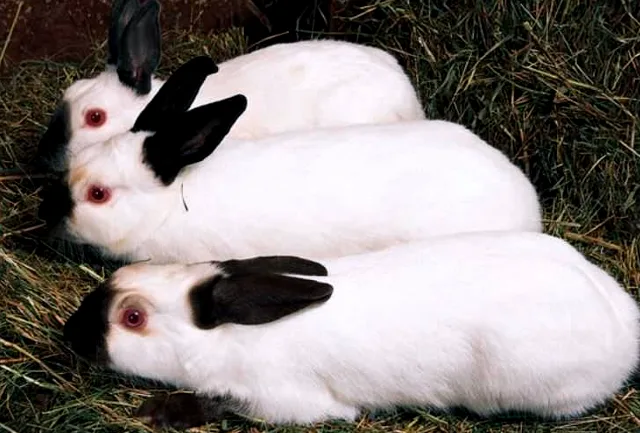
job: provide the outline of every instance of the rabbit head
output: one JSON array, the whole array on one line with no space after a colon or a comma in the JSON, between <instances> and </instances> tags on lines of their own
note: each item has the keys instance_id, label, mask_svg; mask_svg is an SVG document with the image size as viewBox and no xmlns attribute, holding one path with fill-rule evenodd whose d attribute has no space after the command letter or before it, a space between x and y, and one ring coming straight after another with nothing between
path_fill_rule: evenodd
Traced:
<instances>
[{"instance_id":1,"label":"rabbit head","mask_svg":"<svg viewBox=\"0 0 640 433\"><path fill-rule=\"evenodd\" d=\"M115 0L112 7L108 43L107 69L94 78L77 80L64 92L62 100L52 115L47 130L38 144L37 159L39 164L47 169L60 172L66 169L68 151L75 152L89 145L103 141L116 134L121 133L132 127L132 121L153 95L152 89L154 82L152 76L159 63L161 54L161 38L159 22L159 13L160 7L157 0L144 1L138 0Z\"/></svg>"},{"instance_id":2,"label":"rabbit head","mask_svg":"<svg viewBox=\"0 0 640 433\"><path fill-rule=\"evenodd\" d=\"M38 213L46 221L55 234L99 247L106 246L111 255L117 256L120 250L130 250L130 244L151 233L180 203L176 199L174 180L183 167L199 162L213 152L246 107L246 97L239 95L187 111L205 78L218 70L212 60L205 56L192 59L178 69L139 115L132 129L81 151L70 162L68 172L46 191Z\"/></svg>"},{"instance_id":3,"label":"rabbit head","mask_svg":"<svg viewBox=\"0 0 640 433\"><path fill-rule=\"evenodd\" d=\"M129 374L160 380L180 383L184 378L183 362L180 358L182 348L204 336L209 339L214 329L225 324L258 325L274 321L329 298L332 293L332 285L296 276L327 276L327 270L322 264L292 256L266 256L240 260L187 264L155 265L139 263L120 268L108 280L86 296L64 326L64 337L75 353L89 361Z\"/></svg>"}]
</instances>

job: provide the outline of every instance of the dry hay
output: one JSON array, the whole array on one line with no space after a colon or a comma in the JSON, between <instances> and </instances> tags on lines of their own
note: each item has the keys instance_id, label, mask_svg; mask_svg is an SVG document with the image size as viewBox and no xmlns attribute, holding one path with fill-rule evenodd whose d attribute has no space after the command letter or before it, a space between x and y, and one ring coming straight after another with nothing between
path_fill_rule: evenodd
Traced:
<instances>
[{"instance_id":1,"label":"dry hay","mask_svg":"<svg viewBox=\"0 0 640 433\"><path fill-rule=\"evenodd\" d=\"M637 298L640 275L638 246L640 225L640 146L636 145L640 125L640 12L628 2L572 2L568 0L548 0L535 2L461 1L451 10L442 1L388 0L347 8L339 27L345 33L332 36L375 44L396 54L411 74L430 117L450 119L466 125L512 157L531 177L544 200L546 231L565 238L596 263L608 269ZM0 119L0 389L0 432L76 432L145 431L146 427L129 417L130 411L156 387L75 361L61 342L61 327L81 296L105 276L108 271L71 260L51 250L36 254L38 177L25 174L36 143L64 87L77 79L101 70L104 46L99 46L95 55L80 64L59 64L45 61L25 63L0 82L0 105L5 113ZM467 415L443 415L426 411L402 411L373 418L365 417L356 425L333 423L307 429L275 428L234 418L201 431L299 431L436 432L639 431L640 397L636 388L628 387L603 408L583 418L567 422L545 423L532 419L477 420ZM220 61L246 50L239 30L214 37L167 34L161 72L164 76L193 55L207 53Z\"/></svg>"}]
</instances>

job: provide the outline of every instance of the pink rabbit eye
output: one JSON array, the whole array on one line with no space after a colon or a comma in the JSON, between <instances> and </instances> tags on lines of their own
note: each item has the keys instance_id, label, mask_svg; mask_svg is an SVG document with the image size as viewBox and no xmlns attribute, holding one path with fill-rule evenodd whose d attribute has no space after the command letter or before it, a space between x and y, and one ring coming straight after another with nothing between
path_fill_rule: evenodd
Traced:
<instances>
[{"instance_id":1,"label":"pink rabbit eye","mask_svg":"<svg viewBox=\"0 0 640 433\"><path fill-rule=\"evenodd\" d=\"M93 127L97 127L101 126L106 122L107 116L105 111L101 109L96 108L94 109L89 109L85 114L85 121L88 126Z\"/></svg>"},{"instance_id":2,"label":"pink rabbit eye","mask_svg":"<svg viewBox=\"0 0 640 433\"><path fill-rule=\"evenodd\" d=\"M123 311L121 321L122 325L128 328L139 328L146 323L146 317L144 311L134 308L129 308Z\"/></svg>"},{"instance_id":3,"label":"pink rabbit eye","mask_svg":"<svg viewBox=\"0 0 640 433\"><path fill-rule=\"evenodd\" d=\"M111 196L111 192L109 188L98 185L92 185L88 188L87 195L87 201L97 204L101 204L105 203L109 200Z\"/></svg>"}]
</instances>

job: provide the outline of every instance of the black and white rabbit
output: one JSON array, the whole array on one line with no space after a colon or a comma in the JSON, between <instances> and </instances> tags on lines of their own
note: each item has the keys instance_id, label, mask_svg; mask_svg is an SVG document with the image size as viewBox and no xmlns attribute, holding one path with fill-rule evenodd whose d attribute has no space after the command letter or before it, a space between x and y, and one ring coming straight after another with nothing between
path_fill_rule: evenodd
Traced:
<instances>
[{"instance_id":1,"label":"black and white rabbit","mask_svg":"<svg viewBox=\"0 0 640 433\"><path fill-rule=\"evenodd\" d=\"M423 108L409 78L393 56L377 48L336 40L314 40L276 44L220 63L218 73L208 78L193 102L194 107L242 93L252 101L246 111L229 132L233 138L255 138L279 132L356 124L385 123L425 118ZM114 0L108 40L108 56L106 70L95 77L78 80L65 90L62 100L39 144L38 159L48 169L64 171L75 154L87 146L104 141L131 128L139 114L165 82L154 76L161 54L159 15L160 7L157 0Z\"/></svg>"},{"instance_id":2,"label":"black and white rabbit","mask_svg":"<svg viewBox=\"0 0 640 433\"><path fill-rule=\"evenodd\" d=\"M117 270L106 283L87 296L65 325L64 335L78 354L127 374L146 377L192 390L197 394L176 394L148 399L137 413L152 423L188 427L215 420L230 410L276 423L309 423L333 419L354 420L362 409L383 409L395 406L426 406L444 409L462 407L484 416L506 411L525 412L555 419L581 415L612 397L637 367L640 336L638 304L610 275L588 261L566 242L541 233L488 232L447 236L318 263L295 257L267 257L219 262L161 265L135 264Z\"/></svg>"},{"instance_id":3,"label":"black and white rabbit","mask_svg":"<svg viewBox=\"0 0 640 433\"><path fill-rule=\"evenodd\" d=\"M461 125L445 121L425 120L384 125L364 125L283 133L260 139L237 139L227 134L252 101L238 95L187 111L199 85L216 67L207 56L190 60L175 72L137 119L132 130L83 150L72 159L68 176L51 194L45 194L40 213L54 227L58 226L74 239L103 249L109 255L129 260L151 260L157 263L217 260L263 255L291 254L314 258L335 257L444 234L488 230L541 231L541 213L536 191L522 171L510 162L507 157Z\"/></svg>"},{"instance_id":4,"label":"black and white rabbit","mask_svg":"<svg viewBox=\"0 0 640 433\"><path fill-rule=\"evenodd\" d=\"M259 139L237 139L227 134L253 100L237 95L187 111L200 84L216 67L208 57L196 57L179 68L138 117L132 130L83 150L72 159L68 176L43 199L41 217L74 239L103 249L108 255L129 260L151 260L157 263L177 261L184 262L266 255L291 254L314 258L336 257L444 234L488 230L542 231L541 212L536 191L522 171L502 153L462 126L448 121L424 120L383 125L362 125L283 133Z\"/></svg>"}]
</instances>

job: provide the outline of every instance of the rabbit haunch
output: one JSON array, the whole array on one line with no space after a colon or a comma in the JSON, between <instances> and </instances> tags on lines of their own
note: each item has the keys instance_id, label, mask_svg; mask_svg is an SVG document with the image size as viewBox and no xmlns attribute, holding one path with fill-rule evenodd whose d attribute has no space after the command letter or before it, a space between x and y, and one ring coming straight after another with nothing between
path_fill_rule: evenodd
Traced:
<instances>
[{"instance_id":1,"label":"rabbit haunch","mask_svg":"<svg viewBox=\"0 0 640 433\"><path fill-rule=\"evenodd\" d=\"M258 137L279 132L356 124L384 123L425 118L421 103L407 75L393 56L377 48L336 40L314 40L273 45L226 61L219 65L219 71L205 82L193 103L194 107L240 93L246 94L252 103L230 132L233 137ZM154 0L142 4L137 0L114 1L109 34L109 55L106 70L95 77L76 81L65 91L61 102L40 142L38 153L40 162L50 169L64 171L77 152L90 145L104 141L131 128L139 114L165 82L153 76L160 60L159 4Z\"/></svg>"},{"instance_id":2,"label":"rabbit haunch","mask_svg":"<svg viewBox=\"0 0 640 433\"><path fill-rule=\"evenodd\" d=\"M212 421L228 409L274 422L310 423L335 418L353 420L363 408L382 409L397 406L464 407L483 416L512 410L554 418L578 416L608 400L621 387L637 366L640 334L638 305L611 276L592 264L563 240L537 233L492 232L455 235L332 260L314 266L302 259L263 257L245 261L160 265L138 264L119 269L105 285L88 295L66 324L64 335L78 354L125 373L158 380L197 391L198 396L169 396L168 400L152 399L143 404L140 414L172 424L191 425ZM187 420L172 406L186 402L199 414ZM179 418L165 418L162 410ZM132 328L129 318L139 318ZM278 265L268 269L274 259Z\"/></svg>"},{"instance_id":3,"label":"rabbit haunch","mask_svg":"<svg viewBox=\"0 0 640 433\"><path fill-rule=\"evenodd\" d=\"M54 209L46 216L51 225L62 227L72 238L102 248L107 254L131 260L151 260L155 262L183 262L278 254L293 254L316 258L338 256L383 248L393 244L445 234L483 230L541 230L540 209L535 191L525 175L500 152L462 126L444 121L419 121L394 124L357 126L281 134L255 140L224 138L228 130L242 112L247 101L240 95L172 116L163 113L156 132L129 132L84 150L74 158L65 184L41 206ZM109 191L109 201L97 203L91 195L95 188ZM153 116L143 113L144 123L153 122Z\"/></svg>"}]
</instances>

